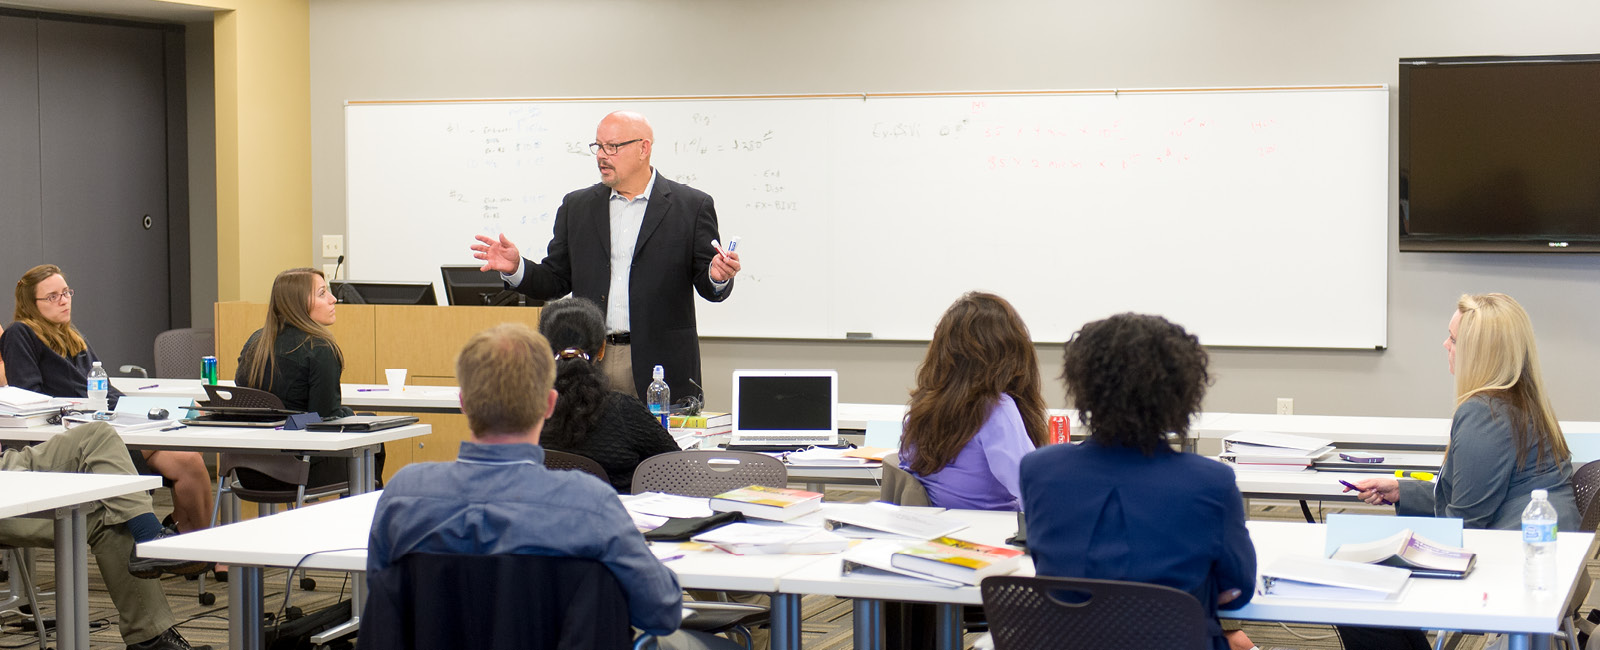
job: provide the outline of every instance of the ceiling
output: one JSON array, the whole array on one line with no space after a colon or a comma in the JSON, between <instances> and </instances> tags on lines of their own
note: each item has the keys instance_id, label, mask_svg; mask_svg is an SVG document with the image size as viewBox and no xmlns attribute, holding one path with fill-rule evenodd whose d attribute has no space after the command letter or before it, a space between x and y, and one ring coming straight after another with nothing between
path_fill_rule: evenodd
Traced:
<instances>
[{"instance_id":1,"label":"ceiling","mask_svg":"<svg viewBox=\"0 0 1600 650\"><path fill-rule=\"evenodd\" d=\"M51 12L94 16L183 23L198 22L211 22L216 9L156 0L0 0L0 6Z\"/></svg>"}]
</instances>

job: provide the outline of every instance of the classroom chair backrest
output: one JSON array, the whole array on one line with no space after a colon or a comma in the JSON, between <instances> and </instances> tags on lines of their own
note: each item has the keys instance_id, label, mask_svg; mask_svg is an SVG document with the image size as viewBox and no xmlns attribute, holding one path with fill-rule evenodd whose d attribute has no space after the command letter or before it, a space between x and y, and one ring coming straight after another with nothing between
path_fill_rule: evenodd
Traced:
<instances>
[{"instance_id":1,"label":"classroom chair backrest","mask_svg":"<svg viewBox=\"0 0 1600 650\"><path fill-rule=\"evenodd\" d=\"M1571 480L1574 490L1575 499L1581 516L1580 531L1587 532L1594 532L1600 523L1600 486L1600 460L1585 463L1575 472Z\"/></svg>"},{"instance_id":2,"label":"classroom chair backrest","mask_svg":"<svg viewBox=\"0 0 1600 650\"><path fill-rule=\"evenodd\" d=\"M642 635L636 642L632 639L626 595L608 567L593 559L526 555L462 555L415 553L400 558L393 567L368 575L369 588L357 650L396 650L418 648L471 648L475 650L613 650L630 646L641 647L653 637Z\"/></svg>"},{"instance_id":3,"label":"classroom chair backrest","mask_svg":"<svg viewBox=\"0 0 1600 650\"><path fill-rule=\"evenodd\" d=\"M886 457L882 466L882 483L880 489L880 501L903 506L933 506L925 487L917 477L899 467L894 457Z\"/></svg>"},{"instance_id":4,"label":"classroom chair backrest","mask_svg":"<svg viewBox=\"0 0 1600 650\"><path fill-rule=\"evenodd\" d=\"M1198 601L1188 593L1164 586L1120 581L1039 577L993 576L983 579L980 588L996 650L1084 650L1110 648L1160 648L1168 650L1206 650L1210 645L1206 615Z\"/></svg>"},{"instance_id":5,"label":"classroom chair backrest","mask_svg":"<svg viewBox=\"0 0 1600 650\"><path fill-rule=\"evenodd\" d=\"M602 466L593 459L576 454L554 450L546 449L544 463L547 468L555 470L576 470L585 472L595 476L609 485L610 481L608 474Z\"/></svg>"},{"instance_id":6,"label":"classroom chair backrest","mask_svg":"<svg viewBox=\"0 0 1600 650\"><path fill-rule=\"evenodd\" d=\"M154 370L157 377L168 378L201 378L201 357L215 355L214 333L212 329L180 328L164 331L157 335L154 340Z\"/></svg>"},{"instance_id":7,"label":"classroom chair backrest","mask_svg":"<svg viewBox=\"0 0 1600 650\"><path fill-rule=\"evenodd\" d=\"M202 387L206 392L208 399L204 401L203 405L212 406L222 406L244 408L266 408L281 409L285 408L281 398L274 394L267 391L253 388L203 384Z\"/></svg>"},{"instance_id":8,"label":"classroom chair backrest","mask_svg":"<svg viewBox=\"0 0 1600 650\"><path fill-rule=\"evenodd\" d=\"M754 452L718 450L691 450L660 454L644 460L635 471L632 484L632 493L661 492L694 497L708 497L732 490L753 485L782 488L788 485L787 471L782 462L775 458Z\"/></svg>"}]
</instances>

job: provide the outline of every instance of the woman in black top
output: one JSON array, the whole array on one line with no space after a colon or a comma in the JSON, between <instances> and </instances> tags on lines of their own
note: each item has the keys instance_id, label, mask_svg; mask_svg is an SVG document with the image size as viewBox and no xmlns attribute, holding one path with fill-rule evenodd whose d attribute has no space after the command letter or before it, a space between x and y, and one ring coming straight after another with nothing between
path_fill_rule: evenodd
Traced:
<instances>
[{"instance_id":1,"label":"woman in black top","mask_svg":"<svg viewBox=\"0 0 1600 650\"><path fill-rule=\"evenodd\" d=\"M0 355L4 360L5 381L0 382L54 397L69 398L87 398L87 376L98 356L72 323L73 293L58 266L46 264L32 268L16 283L14 321L0 337ZM152 470L172 481L173 501L173 519L181 533L208 528L213 507L210 475L199 453L170 450L132 452L136 468L145 474ZM109 408L123 393L111 386L108 392Z\"/></svg>"},{"instance_id":2,"label":"woman in black top","mask_svg":"<svg viewBox=\"0 0 1600 650\"><path fill-rule=\"evenodd\" d=\"M555 408L544 426L540 442L546 448L578 454L594 460L606 470L612 485L619 493L630 493L634 470L644 458L680 449L659 421L636 397L609 390L606 377L597 365L604 354L604 316L595 304L584 298L567 298L547 304L541 312L539 330L548 340L557 357L557 376L554 386L559 395Z\"/></svg>"},{"instance_id":3,"label":"woman in black top","mask_svg":"<svg viewBox=\"0 0 1600 650\"><path fill-rule=\"evenodd\" d=\"M282 272L274 280L264 327L251 335L242 349L235 378L237 385L264 390L279 397L287 409L317 413L325 418L353 415L352 411L342 405L340 380L343 366L342 352L328 327L336 321L335 305L337 300L330 291L322 272L311 268L297 268ZM322 485L344 481L349 473L343 458L314 457L311 462L310 485ZM280 489L293 487L250 472L242 472L241 483L255 489ZM272 345L261 345L262 341L271 341Z\"/></svg>"}]
</instances>

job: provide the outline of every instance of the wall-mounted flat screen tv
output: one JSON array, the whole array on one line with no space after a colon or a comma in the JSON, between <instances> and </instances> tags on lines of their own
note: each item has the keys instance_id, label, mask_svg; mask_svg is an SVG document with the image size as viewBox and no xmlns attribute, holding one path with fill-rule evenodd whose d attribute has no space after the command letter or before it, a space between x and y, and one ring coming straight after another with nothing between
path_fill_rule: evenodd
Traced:
<instances>
[{"instance_id":1,"label":"wall-mounted flat screen tv","mask_svg":"<svg viewBox=\"0 0 1600 650\"><path fill-rule=\"evenodd\" d=\"M1600 54L1524 57L1401 58L1399 68L1399 248L1403 251L1600 252Z\"/></svg>"}]
</instances>

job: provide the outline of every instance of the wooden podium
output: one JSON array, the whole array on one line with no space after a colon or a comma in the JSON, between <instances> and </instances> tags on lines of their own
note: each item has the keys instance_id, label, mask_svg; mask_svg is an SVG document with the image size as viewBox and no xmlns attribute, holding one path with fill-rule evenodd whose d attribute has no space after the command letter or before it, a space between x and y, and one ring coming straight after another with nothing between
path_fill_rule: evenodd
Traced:
<instances>
[{"instance_id":1,"label":"wooden podium","mask_svg":"<svg viewBox=\"0 0 1600 650\"><path fill-rule=\"evenodd\" d=\"M478 332L504 322L521 322L536 330L540 311L539 307L423 306L340 304L336 307L337 322L330 328L337 339L345 360L342 383L384 384L385 368L407 368L407 385L456 385L455 359L468 338ZM434 427L430 435L387 445L385 479L410 462L455 460L460 442L472 438L464 416L458 412L405 412ZM216 347L221 378L234 378L240 352L250 335L265 324L266 304L246 302L220 302L215 305Z\"/></svg>"}]
</instances>

